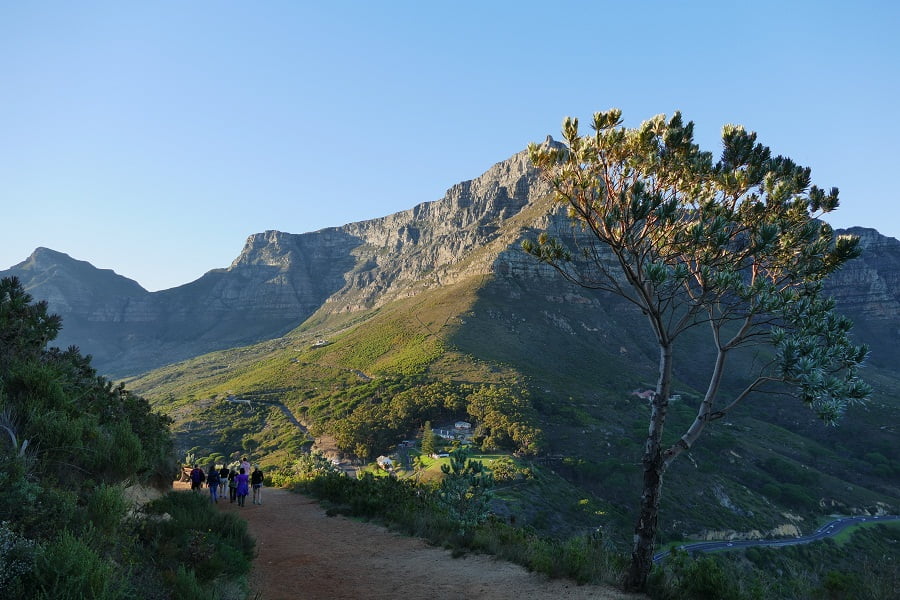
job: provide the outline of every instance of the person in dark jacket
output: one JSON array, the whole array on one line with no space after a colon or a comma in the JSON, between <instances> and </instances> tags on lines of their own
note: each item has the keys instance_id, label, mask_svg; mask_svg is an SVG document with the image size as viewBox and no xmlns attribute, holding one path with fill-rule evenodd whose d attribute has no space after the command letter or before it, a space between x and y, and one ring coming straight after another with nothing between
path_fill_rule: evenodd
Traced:
<instances>
[{"instance_id":1,"label":"person in dark jacket","mask_svg":"<svg viewBox=\"0 0 900 600\"><path fill-rule=\"evenodd\" d=\"M213 465L210 469L207 479L207 483L210 493L210 503L218 503L218 493L220 482L220 478L218 472Z\"/></svg>"},{"instance_id":2,"label":"person in dark jacket","mask_svg":"<svg viewBox=\"0 0 900 600\"><path fill-rule=\"evenodd\" d=\"M219 496L223 499L225 498L225 494L228 483L229 468L227 466L223 465L219 471L220 487L219 492Z\"/></svg>"},{"instance_id":3,"label":"person in dark jacket","mask_svg":"<svg viewBox=\"0 0 900 600\"><path fill-rule=\"evenodd\" d=\"M227 479L228 479L230 503L234 503L236 499L237 482L236 479L237 474L234 469L230 469Z\"/></svg>"},{"instance_id":4,"label":"person in dark jacket","mask_svg":"<svg viewBox=\"0 0 900 600\"><path fill-rule=\"evenodd\" d=\"M251 475L250 480L253 492L253 503L256 504L261 505L261 489L263 485L263 481L264 477L262 472L257 465Z\"/></svg>"},{"instance_id":5,"label":"person in dark jacket","mask_svg":"<svg viewBox=\"0 0 900 600\"><path fill-rule=\"evenodd\" d=\"M195 464L190 472L191 488L192 491L199 491L202 485L206 478L205 474L199 466Z\"/></svg>"}]
</instances>

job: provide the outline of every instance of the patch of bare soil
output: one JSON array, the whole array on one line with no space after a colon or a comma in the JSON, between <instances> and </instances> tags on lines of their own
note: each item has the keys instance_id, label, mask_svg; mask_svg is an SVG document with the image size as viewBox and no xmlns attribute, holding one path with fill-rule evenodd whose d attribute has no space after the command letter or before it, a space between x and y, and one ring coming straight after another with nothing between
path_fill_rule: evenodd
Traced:
<instances>
[{"instance_id":1,"label":"patch of bare soil","mask_svg":"<svg viewBox=\"0 0 900 600\"><path fill-rule=\"evenodd\" d=\"M250 495L243 509L225 499L217 504L219 510L236 512L247 521L250 534L256 539L258 554L251 573L251 598L258 594L259 600L337 600L419 598L438 598L444 600L467 600L636 599L642 596L627 595L608 587L592 585L580 586L570 581L546 579L519 566L484 555L469 555L453 559L449 551L431 546L419 539L401 536L375 524L358 522L342 517L328 517L315 499L278 489L263 489L263 505L253 505ZM177 489L186 489L186 484L175 483Z\"/></svg>"}]
</instances>

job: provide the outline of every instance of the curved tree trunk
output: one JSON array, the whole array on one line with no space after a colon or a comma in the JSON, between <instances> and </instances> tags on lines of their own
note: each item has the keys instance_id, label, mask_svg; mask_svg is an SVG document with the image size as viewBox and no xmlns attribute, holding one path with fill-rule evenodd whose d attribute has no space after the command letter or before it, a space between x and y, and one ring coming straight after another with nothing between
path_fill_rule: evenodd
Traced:
<instances>
[{"instance_id":1,"label":"curved tree trunk","mask_svg":"<svg viewBox=\"0 0 900 600\"><path fill-rule=\"evenodd\" d=\"M649 428L642 461L643 469L643 487L638 518L635 527L632 560L625 582L625 591L644 591L653 562L654 544L658 526L658 516L665 465L663 458L661 441L666 417L671 384L672 362L672 345L660 345L660 369L657 389L652 401Z\"/></svg>"}]
</instances>

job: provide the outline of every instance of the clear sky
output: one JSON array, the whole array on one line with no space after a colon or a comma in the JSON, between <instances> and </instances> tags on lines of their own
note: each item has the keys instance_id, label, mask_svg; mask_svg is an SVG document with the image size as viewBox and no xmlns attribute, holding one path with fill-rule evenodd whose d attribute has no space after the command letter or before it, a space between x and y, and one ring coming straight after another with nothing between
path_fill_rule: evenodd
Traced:
<instances>
[{"instance_id":1,"label":"clear sky","mask_svg":"<svg viewBox=\"0 0 900 600\"><path fill-rule=\"evenodd\" d=\"M593 112L619 106L629 127L654 115L678 110L694 122L702 148L718 153L718 135L724 123L739 123L759 133L761 142L811 168L815 184L840 187L842 207L828 220L840 228L860 224L900 238L898 190L886 177L899 170L900 2L764 1L757 2L587 1L324 2L208 0L0 2L0 270L22 261L40 245L132 278L151 291L176 286L231 263L250 234L270 229L300 233L391 214L441 197L452 184L470 179L550 133L556 137L566 114L587 122Z\"/></svg>"}]
</instances>

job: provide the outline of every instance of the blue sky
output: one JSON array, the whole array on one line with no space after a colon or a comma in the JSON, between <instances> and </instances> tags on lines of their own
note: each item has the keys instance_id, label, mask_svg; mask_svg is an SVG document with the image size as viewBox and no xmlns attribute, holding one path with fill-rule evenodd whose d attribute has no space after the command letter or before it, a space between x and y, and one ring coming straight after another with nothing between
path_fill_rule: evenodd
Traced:
<instances>
[{"instance_id":1,"label":"blue sky","mask_svg":"<svg viewBox=\"0 0 900 600\"><path fill-rule=\"evenodd\" d=\"M887 176L897 170L900 123L895 113L900 89L900 5L893 2L526 2L257 2L220 1L85 2L0 2L0 224L0 270L22 261L38 246L49 247L134 279L151 291L181 285L232 262L250 234L270 229L299 233L382 216L441 198L448 187L477 175L550 133L558 138L561 121L567 114L587 121L593 112L619 106L630 127L656 114L678 110L695 122L700 146L715 153L722 124L739 123L758 132L762 142L812 169L814 183L841 188L842 207L829 219L836 227L867 226L900 239L899 195Z\"/></svg>"}]
</instances>

